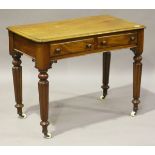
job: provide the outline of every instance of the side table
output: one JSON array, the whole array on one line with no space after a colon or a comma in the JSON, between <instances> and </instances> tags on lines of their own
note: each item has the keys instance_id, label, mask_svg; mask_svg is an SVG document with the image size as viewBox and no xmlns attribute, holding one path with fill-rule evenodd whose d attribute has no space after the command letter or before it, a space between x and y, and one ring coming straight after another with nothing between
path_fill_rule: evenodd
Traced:
<instances>
[{"instance_id":1,"label":"side table","mask_svg":"<svg viewBox=\"0 0 155 155\"><path fill-rule=\"evenodd\" d=\"M39 80L38 85L39 94L40 110L42 131L45 138L50 138L51 134L49 133L47 128L49 124L48 119L49 90L48 71L51 68L52 64L58 60L66 58L79 56L94 53L103 52L103 79L102 83L103 94L100 99L103 99L106 97L109 86L109 74L110 66L111 50L113 50L125 48L129 48L134 53L133 74L133 110L131 113L132 117L137 113L140 95L141 76L142 70L142 58L144 34L144 26L121 19L114 17L106 15L107 16L95 16L72 19L56 22L50 22L35 24L15 26L11 26L7 28L9 33L9 48L10 54L13 59L13 66L12 70L13 74L14 87L15 97L17 112L19 116L25 118L26 116L22 111L23 106L22 99L22 69L21 65L22 61L20 59L23 54L30 56L35 62L35 66L39 72L38 76Z\"/></svg>"}]
</instances>

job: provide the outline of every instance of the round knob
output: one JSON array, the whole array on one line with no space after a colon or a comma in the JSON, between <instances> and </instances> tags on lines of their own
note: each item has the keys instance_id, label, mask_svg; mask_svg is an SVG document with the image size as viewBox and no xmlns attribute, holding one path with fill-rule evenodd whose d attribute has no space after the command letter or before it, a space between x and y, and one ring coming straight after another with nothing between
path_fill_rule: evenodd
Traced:
<instances>
[{"instance_id":1,"label":"round knob","mask_svg":"<svg viewBox=\"0 0 155 155\"><path fill-rule=\"evenodd\" d=\"M61 50L60 48L56 48L55 51L56 54L60 54Z\"/></svg>"},{"instance_id":2,"label":"round knob","mask_svg":"<svg viewBox=\"0 0 155 155\"><path fill-rule=\"evenodd\" d=\"M91 47L92 49L92 44L87 44L86 47L90 49Z\"/></svg>"},{"instance_id":3,"label":"round knob","mask_svg":"<svg viewBox=\"0 0 155 155\"><path fill-rule=\"evenodd\" d=\"M33 57L32 62L35 62L35 59Z\"/></svg>"},{"instance_id":4,"label":"round knob","mask_svg":"<svg viewBox=\"0 0 155 155\"><path fill-rule=\"evenodd\" d=\"M131 36L130 39L132 41L136 40L135 39L135 36Z\"/></svg>"},{"instance_id":5,"label":"round knob","mask_svg":"<svg viewBox=\"0 0 155 155\"><path fill-rule=\"evenodd\" d=\"M106 45L107 43L106 39L105 41L104 39L101 43L102 45Z\"/></svg>"}]
</instances>

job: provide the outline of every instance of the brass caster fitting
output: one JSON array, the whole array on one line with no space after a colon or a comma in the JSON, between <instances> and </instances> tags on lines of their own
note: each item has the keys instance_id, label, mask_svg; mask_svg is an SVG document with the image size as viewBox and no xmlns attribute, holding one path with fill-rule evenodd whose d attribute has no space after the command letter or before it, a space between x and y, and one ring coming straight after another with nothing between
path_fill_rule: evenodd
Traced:
<instances>
[{"instance_id":1,"label":"brass caster fitting","mask_svg":"<svg viewBox=\"0 0 155 155\"><path fill-rule=\"evenodd\" d=\"M44 133L44 138L47 139L53 138L51 137L53 136L49 133L45 134Z\"/></svg>"},{"instance_id":2,"label":"brass caster fitting","mask_svg":"<svg viewBox=\"0 0 155 155\"><path fill-rule=\"evenodd\" d=\"M137 112L133 111L130 113L131 118L132 117L136 117L135 116Z\"/></svg>"},{"instance_id":3,"label":"brass caster fitting","mask_svg":"<svg viewBox=\"0 0 155 155\"><path fill-rule=\"evenodd\" d=\"M106 96L107 95L103 96L104 95L100 96L100 100L104 100Z\"/></svg>"},{"instance_id":4,"label":"brass caster fitting","mask_svg":"<svg viewBox=\"0 0 155 155\"><path fill-rule=\"evenodd\" d=\"M22 119L24 119L28 116L25 114L19 114L19 118Z\"/></svg>"}]
</instances>

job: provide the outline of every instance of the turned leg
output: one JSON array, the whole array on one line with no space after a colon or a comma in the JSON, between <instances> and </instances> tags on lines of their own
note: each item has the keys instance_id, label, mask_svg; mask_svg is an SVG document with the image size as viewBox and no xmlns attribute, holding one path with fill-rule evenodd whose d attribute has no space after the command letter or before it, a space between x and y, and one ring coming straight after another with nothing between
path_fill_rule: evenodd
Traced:
<instances>
[{"instance_id":1,"label":"turned leg","mask_svg":"<svg viewBox=\"0 0 155 155\"><path fill-rule=\"evenodd\" d=\"M135 51L134 54L135 52L133 67L133 101L132 99L133 107L133 111L131 112L131 116L133 116L137 113L138 109L138 105L140 102L139 97L140 99L140 89L141 83L142 67L142 62L141 64L142 58L141 53L139 53Z\"/></svg>"},{"instance_id":2,"label":"turned leg","mask_svg":"<svg viewBox=\"0 0 155 155\"><path fill-rule=\"evenodd\" d=\"M48 130L47 128L49 124L48 119L48 114L49 98L49 83L47 79L48 79L48 75L46 70L44 71L38 71L40 72L38 76L40 80L39 79L38 86L39 96L40 108L40 112L41 120L40 124L42 127L42 133L43 133L45 138L51 138L51 134L47 132L49 131Z\"/></svg>"},{"instance_id":3,"label":"turned leg","mask_svg":"<svg viewBox=\"0 0 155 155\"><path fill-rule=\"evenodd\" d=\"M23 114L22 109L24 105L22 103L22 69L21 65L22 61L20 60L21 56L21 54L19 53L15 53L12 55L13 59L12 63L13 65L12 69L13 77L14 87L15 99L16 103L15 107L17 108L17 112L18 114L21 118L25 118L26 116L27 115Z\"/></svg>"},{"instance_id":4,"label":"turned leg","mask_svg":"<svg viewBox=\"0 0 155 155\"><path fill-rule=\"evenodd\" d=\"M106 97L108 89L109 89L109 84L108 86L109 82L109 77L110 67L111 53L109 52L104 52L103 55L103 80L102 81L103 85L101 87L103 90L103 95L99 98L104 99Z\"/></svg>"}]
</instances>

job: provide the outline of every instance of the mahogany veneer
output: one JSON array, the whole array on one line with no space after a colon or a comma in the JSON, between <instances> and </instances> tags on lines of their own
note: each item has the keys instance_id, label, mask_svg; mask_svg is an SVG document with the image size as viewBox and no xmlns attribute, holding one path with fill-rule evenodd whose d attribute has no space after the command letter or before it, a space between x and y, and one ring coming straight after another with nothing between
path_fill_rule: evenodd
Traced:
<instances>
[{"instance_id":1,"label":"mahogany veneer","mask_svg":"<svg viewBox=\"0 0 155 155\"><path fill-rule=\"evenodd\" d=\"M35 66L39 72L39 80L38 85L39 95L40 109L42 132L46 138L50 138L52 136L48 133L47 126L49 125L48 118L49 90L49 84L47 71L51 67L52 63L57 62L57 60L66 58L71 57L79 56L99 52L103 52L103 86L102 84L103 94L102 99L106 97L108 88L111 53L110 51L113 50L125 48L129 48L133 51L134 55L133 72L133 110L132 115L135 115L138 109L138 105L140 102L140 88L141 80L142 64L141 62L142 58L144 34L144 26L111 16L93 16L91 17L87 17L75 19L71 19L63 21L57 22L48 22L44 23L27 25L13 26L7 28L9 32L9 48L10 54L13 58L13 69L12 67L13 74L15 97L17 112L21 117L25 117L22 111L23 106L22 99L22 72L21 61L20 59L23 54L29 55L35 62Z\"/></svg>"}]
</instances>

